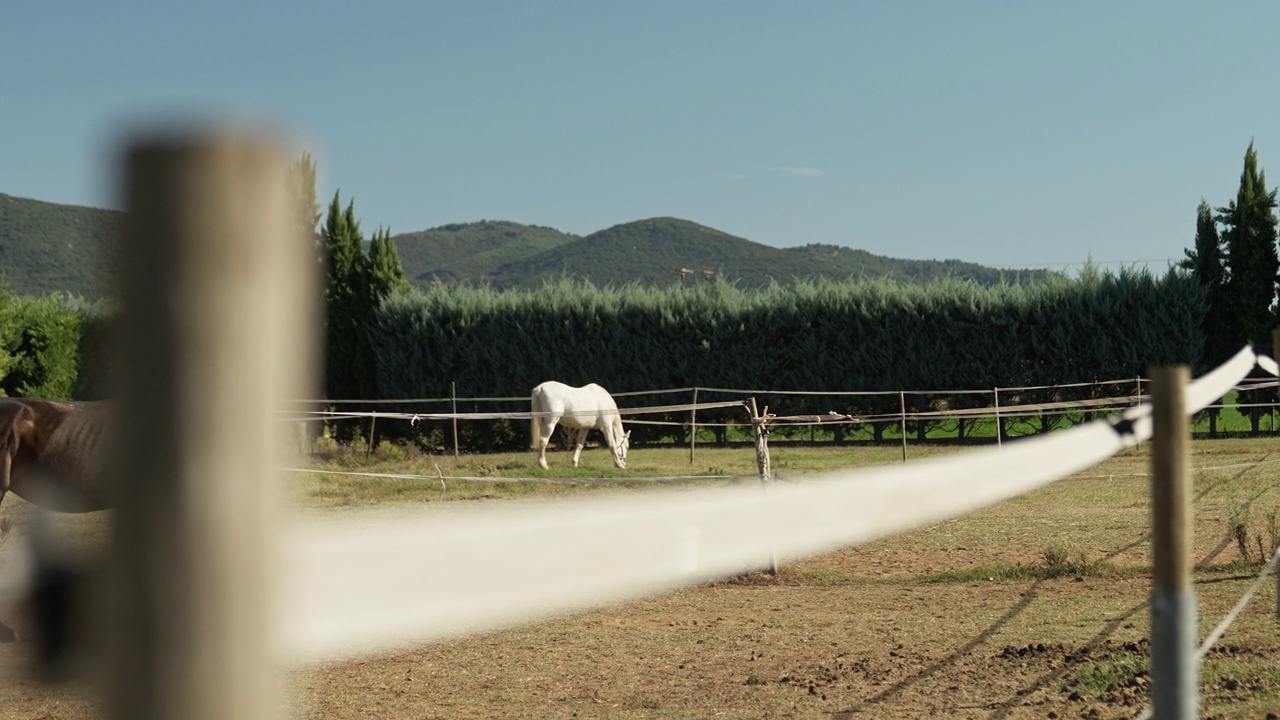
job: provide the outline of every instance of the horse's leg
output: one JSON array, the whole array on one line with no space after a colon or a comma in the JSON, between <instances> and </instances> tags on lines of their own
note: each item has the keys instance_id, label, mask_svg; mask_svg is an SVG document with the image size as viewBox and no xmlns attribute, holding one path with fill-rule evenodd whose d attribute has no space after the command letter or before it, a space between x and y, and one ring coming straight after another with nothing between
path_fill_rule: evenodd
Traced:
<instances>
[{"instance_id":1,"label":"horse's leg","mask_svg":"<svg viewBox=\"0 0 1280 720\"><path fill-rule=\"evenodd\" d=\"M11 482L10 478L12 462L12 455L6 452L0 460L0 504L2 504L4 498L10 488Z\"/></svg>"},{"instance_id":2,"label":"horse's leg","mask_svg":"<svg viewBox=\"0 0 1280 720\"><path fill-rule=\"evenodd\" d=\"M588 433L590 429L588 428L580 428L577 432L573 461L574 467L578 467L579 463L580 455L585 445Z\"/></svg>"},{"instance_id":3,"label":"horse's leg","mask_svg":"<svg viewBox=\"0 0 1280 720\"><path fill-rule=\"evenodd\" d=\"M537 414L540 412L537 396L535 393L532 405L531 422L531 448L538 452L539 457L538 461L539 465L545 467L544 444L541 440L543 426L546 421Z\"/></svg>"},{"instance_id":4,"label":"horse's leg","mask_svg":"<svg viewBox=\"0 0 1280 720\"><path fill-rule=\"evenodd\" d=\"M539 455L538 460L538 465L544 469L550 469L546 457L546 450L558 422L559 418L553 416L544 419L540 426L540 432L537 443Z\"/></svg>"}]
</instances>

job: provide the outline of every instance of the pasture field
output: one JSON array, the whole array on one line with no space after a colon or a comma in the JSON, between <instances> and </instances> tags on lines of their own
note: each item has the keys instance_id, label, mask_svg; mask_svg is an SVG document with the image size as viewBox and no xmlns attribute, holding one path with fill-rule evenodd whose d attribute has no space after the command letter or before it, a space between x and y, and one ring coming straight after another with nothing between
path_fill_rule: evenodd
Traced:
<instances>
[{"instance_id":1,"label":"pasture field","mask_svg":"<svg viewBox=\"0 0 1280 720\"><path fill-rule=\"evenodd\" d=\"M701 586L579 615L533 623L514 629L369 658L292 670L285 699L295 718L421 720L439 718L1130 718L1146 703L1149 570L1148 449L1145 445L1041 490L962 516L858 546L783 565L777 577L758 575ZM319 469L489 478L441 482L297 473L291 476L298 501L312 513L341 513L352 507L398 503L507 502L520 496L647 492L655 483L541 484L502 482L501 477L631 477L703 474L688 484L756 482L751 448L699 449L691 466L687 449L633 449L627 471L613 469L606 450L589 448L576 472L563 451L550 453L551 471L537 469L533 453L477 456L424 456L385 446L372 454L334 452L309 463ZM1195 441L1195 559L1202 636L1230 610L1260 569L1260 549L1280 542L1280 439ZM1202 665L1202 717L1267 718L1280 711L1280 637L1274 581L1267 581ZM85 691L35 685L23 671L30 643L0 643L0 719L97 718ZM784 480L803 481L805 471L900 461L900 448L774 447L773 464ZM96 514L60 518L75 540L87 543L102 535L107 518ZM0 516L12 519L21 533L28 507L7 497ZM23 617L0 607L0 619L23 630ZM912 447L912 458L954 449ZM0 563L14 545L0 540Z\"/></svg>"}]
</instances>

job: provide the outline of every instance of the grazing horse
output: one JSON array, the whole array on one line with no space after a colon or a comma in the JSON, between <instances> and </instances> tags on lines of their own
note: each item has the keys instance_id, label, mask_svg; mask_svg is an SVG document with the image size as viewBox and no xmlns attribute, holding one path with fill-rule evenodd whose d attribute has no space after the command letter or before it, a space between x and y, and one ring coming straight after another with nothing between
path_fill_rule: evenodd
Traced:
<instances>
[{"instance_id":1,"label":"grazing horse","mask_svg":"<svg viewBox=\"0 0 1280 720\"><path fill-rule=\"evenodd\" d=\"M536 386L532 392L532 413L531 434L533 447L538 450L538 465L547 469L546 448L558 421L568 430L576 430L576 445L572 463L576 468L590 429L599 429L604 435L608 446L612 452L615 465L619 468L625 468L630 432L624 432L620 415L615 402L604 388L594 383L581 387L572 387L556 381L549 381Z\"/></svg>"},{"instance_id":2,"label":"grazing horse","mask_svg":"<svg viewBox=\"0 0 1280 720\"><path fill-rule=\"evenodd\" d=\"M21 398L0 398L0 502L9 491L38 506L58 512L77 513L106 509L112 506L106 486L104 467L107 442L106 431L109 426L109 404L105 402L74 402Z\"/></svg>"}]
</instances>

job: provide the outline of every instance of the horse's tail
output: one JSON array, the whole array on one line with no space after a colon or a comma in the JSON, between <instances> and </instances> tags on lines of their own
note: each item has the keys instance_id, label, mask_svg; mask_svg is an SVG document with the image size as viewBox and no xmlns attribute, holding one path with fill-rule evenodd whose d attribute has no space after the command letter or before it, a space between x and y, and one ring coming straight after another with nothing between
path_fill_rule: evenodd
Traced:
<instances>
[{"instance_id":1,"label":"horse's tail","mask_svg":"<svg viewBox=\"0 0 1280 720\"><path fill-rule=\"evenodd\" d=\"M533 449L539 449L541 430L541 421L539 404L540 393L536 388L531 397L531 440L530 447Z\"/></svg>"}]
</instances>

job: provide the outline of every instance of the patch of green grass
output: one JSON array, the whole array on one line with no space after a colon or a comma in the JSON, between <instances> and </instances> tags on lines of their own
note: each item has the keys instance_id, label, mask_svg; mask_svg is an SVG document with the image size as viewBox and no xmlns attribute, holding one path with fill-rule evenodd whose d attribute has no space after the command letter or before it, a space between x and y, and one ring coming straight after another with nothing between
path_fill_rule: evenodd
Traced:
<instances>
[{"instance_id":1,"label":"patch of green grass","mask_svg":"<svg viewBox=\"0 0 1280 720\"><path fill-rule=\"evenodd\" d=\"M1242 558L1223 563L1213 563L1202 566L1197 566L1195 570L1197 574L1210 575L1239 576L1256 576L1264 563L1259 561Z\"/></svg>"},{"instance_id":2,"label":"patch of green grass","mask_svg":"<svg viewBox=\"0 0 1280 720\"><path fill-rule=\"evenodd\" d=\"M1092 561L1081 564L1073 562L1050 564L1022 564L998 563L954 570L948 570L923 576L920 581L932 583L960 583L984 581L1029 580L1044 580L1065 577L1115 577L1137 571L1146 572L1144 568L1121 569L1110 563L1099 561Z\"/></svg>"},{"instance_id":3,"label":"patch of green grass","mask_svg":"<svg viewBox=\"0 0 1280 720\"><path fill-rule=\"evenodd\" d=\"M1247 413L1247 408L1242 409L1236 406L1240 403L1248 404L1256 401L1248 397L1239 398L1239 393L1233 391L1222 398L1222 407L1219 411L1216 425L1219 432L1248 432L1252 430L1252 425ZM1267 408L1261 408L1259 430L1263 432L1274 431L1278 426L1275 415ZM1209 432L1210 424L1207 414L1199 414L1192 424L1192 431L1205 433Z\"/></svg>"},{"instance_id":4,"label":"patch of green grass","mask_svg":"<svg viewBox=\"0 0 1280 720\"><path fill-rule=\"evenodd\" d=\"M1122 687L1132 685L1137 678L1149 674L1149 658L1146 654L1122 652L1109 654L1089 661L1083 664L1073 672L1067 681L1067 685L1076 688L1080 693L1098 697Z\"/></svg>"},{"instance_id":5,"label":"patch of green grass","mask_svg":"<svg viewBox=\"0 0 1280 720\"><path fill-rule=\"evenodd\" d=\"M935 583L945 583L987 581L997 581L1024 579L1038 579L1041 570L1036 566L1019 564L997 563L953 570L947 570L926 575L920 579L924 582Z\"/></svg>"},{"instance_id":6,"label":"patch of green grass","mask_svg":"<svg viewBox=\"0 0 1280 720\"><path fill-rule=\"evenodd\" d=\"M1258 699L1270 699L1280 697L1280 669L1269 663L1259 666L1256 656L1237 657L1236 648L1229 646L1223 652L1215 648L1201 665L1201 683L1205 693L1220 696L1236 696L1241 695Z\"/></svg>"}]
</instances>

